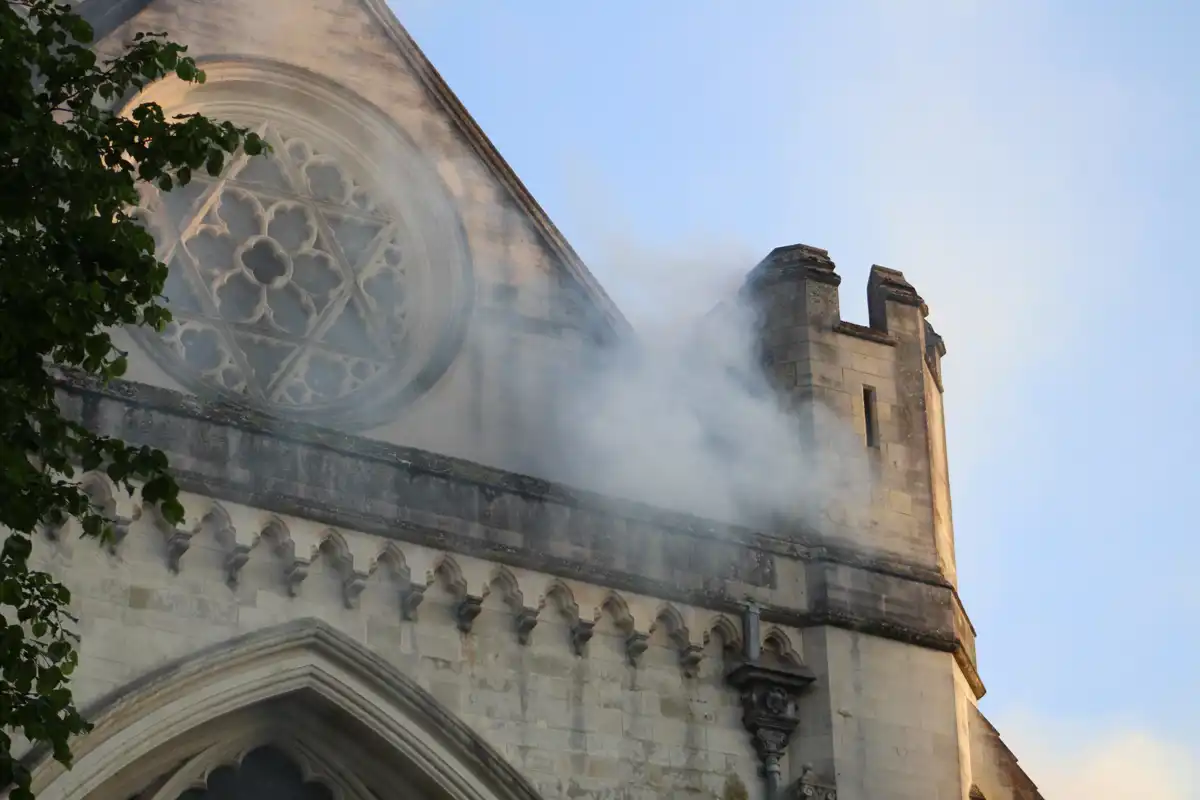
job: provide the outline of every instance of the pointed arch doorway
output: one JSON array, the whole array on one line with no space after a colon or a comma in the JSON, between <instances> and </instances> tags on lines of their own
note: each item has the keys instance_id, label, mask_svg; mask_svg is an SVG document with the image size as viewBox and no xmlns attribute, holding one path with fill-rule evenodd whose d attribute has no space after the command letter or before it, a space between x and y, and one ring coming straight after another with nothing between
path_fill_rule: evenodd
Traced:
<instances>
[{"instance_id":1,"label":"pointed arch doorway","mask_svg":"<svg viewBox=\"0 0 1200 800\"><path fill-rule=\"evenodd\" d=\"M482 739L400 671L358 643L317 620L303 620L237 638L167 666L123 688L90 714L95 729L74 744L75 764L70 771L45 758L34 768L34 788L39 800L386 800L540 800L534 788Z\"/></svg>"}]
</instances>

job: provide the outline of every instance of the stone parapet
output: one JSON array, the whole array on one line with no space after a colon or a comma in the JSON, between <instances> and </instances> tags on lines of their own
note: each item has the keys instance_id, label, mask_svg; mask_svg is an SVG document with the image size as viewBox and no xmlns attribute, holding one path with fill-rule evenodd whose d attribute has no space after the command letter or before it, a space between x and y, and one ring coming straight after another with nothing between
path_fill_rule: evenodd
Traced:
<instances>
[{"instance_id":1,"label":"stone parapet","mask_svg":"<svg viewBox=\"0 0 1200 800\"><path fill-rule=\"evenodd\" d=\"M60 383L63 410L99 432L166 451L183 489L218 499L554 575L723 612L738 613L748 598L761 603L763 621L794 627L832 625L945 651L956 650L953 590L936 571L799 531L781 537L606 497L472 463L261 417L241 409L211 404L167 390L119 381L103 387L67 374Z\"/></svg>"}]
</instances>

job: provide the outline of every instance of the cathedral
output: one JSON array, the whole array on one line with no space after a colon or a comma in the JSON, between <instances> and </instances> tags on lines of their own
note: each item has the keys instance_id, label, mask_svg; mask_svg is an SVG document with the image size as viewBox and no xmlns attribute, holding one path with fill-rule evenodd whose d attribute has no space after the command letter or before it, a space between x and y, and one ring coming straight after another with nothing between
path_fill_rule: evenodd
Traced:
<instances>
[{"instance_id":1,"label":"cathedral","mask_svg":"<svg viewBox=\"0 0 1200 800\"><path fill-rule=\"evenodd\" d=\"M218 800L282 798L500 800L704 800L1037 800L1042 797L976 705L985 692L975 654L975 632L958 593L943 417L942 344L919 294L900 272L875 266L868 281L869 325L841 319L838 272L826 251L803 245L777 247L748 271L735 303L753 309L758 365L776 403L830 461L861 463L871 483L862 500L799 524L780 514L730 520L705 506L669 507L608 492L573 474L569 416L553 399L636 334L382 0L78 0L102 53L117 53L136 31L163 31L189 49L208 76L201 86L167 78L120 102L117 111L154 101L169 115L195 111L257 130L272 147L268 156L234 156L221 172L165 194L147 187L139 211L171 272L165 292L174 318L165 332L114 331L131 364L124 380L105 385L65 377L59 391L64 411L101 433L164 450L178 479L187 520L178 527L94 474L83 485L115 522L116 536L102 544L62 529L39 536L34 561L70 587L81 639L74 698L95 729L78 739L69 771L35 749L28 754L39 800Z\"/></svg>"}]
</instances>

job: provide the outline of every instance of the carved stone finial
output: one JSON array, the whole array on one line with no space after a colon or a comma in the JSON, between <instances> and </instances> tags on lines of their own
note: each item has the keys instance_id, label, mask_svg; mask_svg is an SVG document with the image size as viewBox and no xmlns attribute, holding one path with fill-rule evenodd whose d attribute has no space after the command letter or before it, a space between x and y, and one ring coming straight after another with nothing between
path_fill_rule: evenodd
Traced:
<instances>
[{"instance_id":1,"label":"carved stone finial","mask_svg":"<svg viewBox=\"0 0 1200 800\"><path fill-rule=\"evenodd\" d=\"M726 681L739 690L743 709L743 724L750 734L769 786L778 788L781 769L780 763L791 737L799 722L798 695L815 679L810 671L804 668L768 666L743 660L726 675Z\"/></svg>"},{"instance_id":2,"label":"carved stone finial","mask_svg":"<svg viewBox=\"0 0 1200 800\"><path fill-rule=\"evenodd\" d=\"M516 612L515 619L515 628L517 633L518 641L521 645L528 645L532 631L537 624L539 611L537 608L523 607Z\"/></svg>"},{"instance_id":3,"label":"carved stone finial","mask_svg":"<svg viewBox=\"0 0 1200 800\"><path fill-rule=\"evenodd\" d=\"M464 633L469 633L475 620L482 610L483 597L467 594L456 604L454 615L458 629Z\"/></svg>"}]
</instances>

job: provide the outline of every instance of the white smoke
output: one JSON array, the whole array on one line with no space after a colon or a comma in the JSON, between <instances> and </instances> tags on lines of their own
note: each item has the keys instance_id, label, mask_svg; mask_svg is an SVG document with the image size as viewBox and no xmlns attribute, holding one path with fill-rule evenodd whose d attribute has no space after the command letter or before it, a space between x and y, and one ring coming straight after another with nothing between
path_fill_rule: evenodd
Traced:
<instances>
[{"instance_id":1,"label":"white smoke","mask_svg":"<svg viewBox=\"0 0 1200 800\"><path fill-rule=\"evenodd\" d=\"M506 404L501 414L520 427L516 452L476 451L464 446L463 419L451 410L425 414L402 435L422 446L610 495L729 522L758 525L787 518L817 532L847 521L847 515L871 506L869 474L862 439L825 409L774 392L761 365L758 310L742 300L739 291L749 271L766 255L741 245L704 238L656 247L621 236L620 212L596 206L598 192L589 189L589 266L635 330L596 352L557 349L551 357L513 349L547 346L528 336L515 345L503 336L475 338L486 360L501 362L505 389L486 395L483 402ZM511 245L475 254L479 299L486 306L497 285L517 286L513 306L527 315L561 319L568 314L546 290L555 277L531 270ZM535 238L523 213L494 201L485 208L470 207L467 222L532 242ZM473 161L447 160L438 169L472 191L490 180ZM380 184L412 190L413 182L384 180Z\"/></svg>"},{"instance_id":2,"label":"white smoke","mask_svg":"<svg viewBox=\"0 0 1200 800\"><path fill-rule=\"evenodd\" d=\"M805 404L790 407L771 387L761 367L757 310L739 298L738 289L747 272L765 255L721 243L662 252L621 239L610 239L611 250L597 252L594 268L623 306L638 335L620 345L556 400L570 421L561 444L565 462L558 465L568 479L599 491L729 521L755 523L782 516L798 519L810 526L823 529L832 499L867 486L862 443L829 414ZM818 414L822 448L812 437L803 417Z\"/></svg>"}]
</instances>

